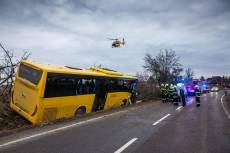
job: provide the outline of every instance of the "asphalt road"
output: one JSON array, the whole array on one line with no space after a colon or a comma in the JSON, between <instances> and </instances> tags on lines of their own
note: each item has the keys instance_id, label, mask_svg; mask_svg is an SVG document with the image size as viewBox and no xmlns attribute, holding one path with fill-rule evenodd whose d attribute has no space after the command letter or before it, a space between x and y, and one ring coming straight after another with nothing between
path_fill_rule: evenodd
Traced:
<instances>
[{"instance_id":1,"label":"asphalt road","mask_svg":"<svg viewBox=\"0 0 230 153\"><path fill-rule=\"evenodd\" d=\"M203 95L201 107L196 107L193 99L189 99L188 106L184 107L176 107L169 103L163 104L159 102L152 102L110 112L102 113L81 119L73 120L43 127L28 130L0 138L0 153L122 153L207 153L230 153L230 121L221 104L221 96L224 94L222 92Z\"/></svg>"}]
</instances>

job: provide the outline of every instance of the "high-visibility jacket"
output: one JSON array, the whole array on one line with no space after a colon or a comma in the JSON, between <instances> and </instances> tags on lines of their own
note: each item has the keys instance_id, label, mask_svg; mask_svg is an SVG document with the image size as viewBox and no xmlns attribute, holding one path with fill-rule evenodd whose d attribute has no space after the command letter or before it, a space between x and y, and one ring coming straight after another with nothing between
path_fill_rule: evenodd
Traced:
<instances>
[{"instance_id":1,"label":"high-visibility jacket","mask_svg":"<svg viewBox=\"0 0 230 153\"><path fill-rule=\"evenodd\" d=\"M165 88L164 87L160 87L160 93L163 94L165 90Z\"/></svg>"},{"instance_id":2,"label":"high-visibility jacket","mask_svg":"<svg viewBox=\"0 0 230 153\"><path fill-rule=\"evenodd\" d=\"M165 101L167 97L166 98L167 93L165 92L167 92L165 87L163 86L160 88L160 92L162 100Z\"/></svg>"},{"instance_id":3,"label":"high-visibility jacket","mask_svg":"<svg viewBox=\"0 0 230 153\"><path fill-rule=\"evenodd\" d=\"M196 89L195 92L195 96L197 97L201 97L201 90L200 89Z\"/></svg>"},{"instance_id":4,"label":"high-visibility jacket","mask_svg":"<svg viewBox=\"0 0 230 153\"><path fill-rule=\"evenodd\" d=\"M173 98L178 98L178 92L176 88L174 88L173 94Z\"/></svg>"},{"instance_id":5,"label":"high-visibility jacket","mask_svg":"<svg viewBox=\"0 0 230 153\"><path fill-rule=\"evenodd\" d=\"M174 88L170 87L168 90L169 95L173 96L174 90Z\"/></svg>"}]
</instances>

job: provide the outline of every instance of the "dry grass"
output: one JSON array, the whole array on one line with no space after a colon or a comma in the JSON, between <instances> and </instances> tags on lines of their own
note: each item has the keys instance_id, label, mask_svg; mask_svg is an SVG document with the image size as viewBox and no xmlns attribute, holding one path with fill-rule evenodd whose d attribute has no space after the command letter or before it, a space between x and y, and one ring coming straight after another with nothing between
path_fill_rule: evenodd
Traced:
<instances>
[{"instance_id":1,"label":"dry grass","mask_svg":"<svg viewBox=\"0 0 230 153\"><path fill-rule=\"evenodd\" d=\"M25 126L29 124L26 120L19 115L15 113L15 112L10 109L9 102L10 101L8 96L1 96L0 99L0 133L7 130L14 129Z\"/></svg>"}]
</instances>

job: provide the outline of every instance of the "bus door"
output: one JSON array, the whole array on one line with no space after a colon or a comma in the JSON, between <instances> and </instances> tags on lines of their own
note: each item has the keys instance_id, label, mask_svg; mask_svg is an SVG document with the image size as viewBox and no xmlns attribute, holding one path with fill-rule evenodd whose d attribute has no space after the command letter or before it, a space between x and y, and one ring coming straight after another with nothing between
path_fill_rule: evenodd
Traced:
<instances>
[{"instance_id":1,"label":"bus door","mask_svg":"<svg viewBox=\"0 0 230 153\"><path fill-rule=\"evenodd\" d=\"M96 82L96 89L94 102L92 110L93 111L103 110L105 104L107 93L108 84L107 83L105 79L97 79Z\"/></svg>"}]
</instances>

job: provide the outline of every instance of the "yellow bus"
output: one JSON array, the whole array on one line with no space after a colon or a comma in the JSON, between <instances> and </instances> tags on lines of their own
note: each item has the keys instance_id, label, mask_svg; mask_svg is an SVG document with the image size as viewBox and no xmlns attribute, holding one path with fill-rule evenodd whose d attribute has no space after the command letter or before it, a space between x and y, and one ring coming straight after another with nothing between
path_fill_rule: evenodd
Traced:
<instances>
[{"instance_id":1,"label":"yellow bus","mask_svg":"<svg viewBox=\"0 0 230 153\"><path fill-rule=\"evenodd\" d=\"M134 103L135 101L137 78L131 75L128 75L104 68L92 67L89 69L84 69L47 64L23 60L18 67L17 74L16 76L12 93L10 107L15 111L34 124L42 122L46 122L63 118L69 118L81 114L93 112L101 110L106 110L117 107Z\"/></svg>"}]
</instances>

